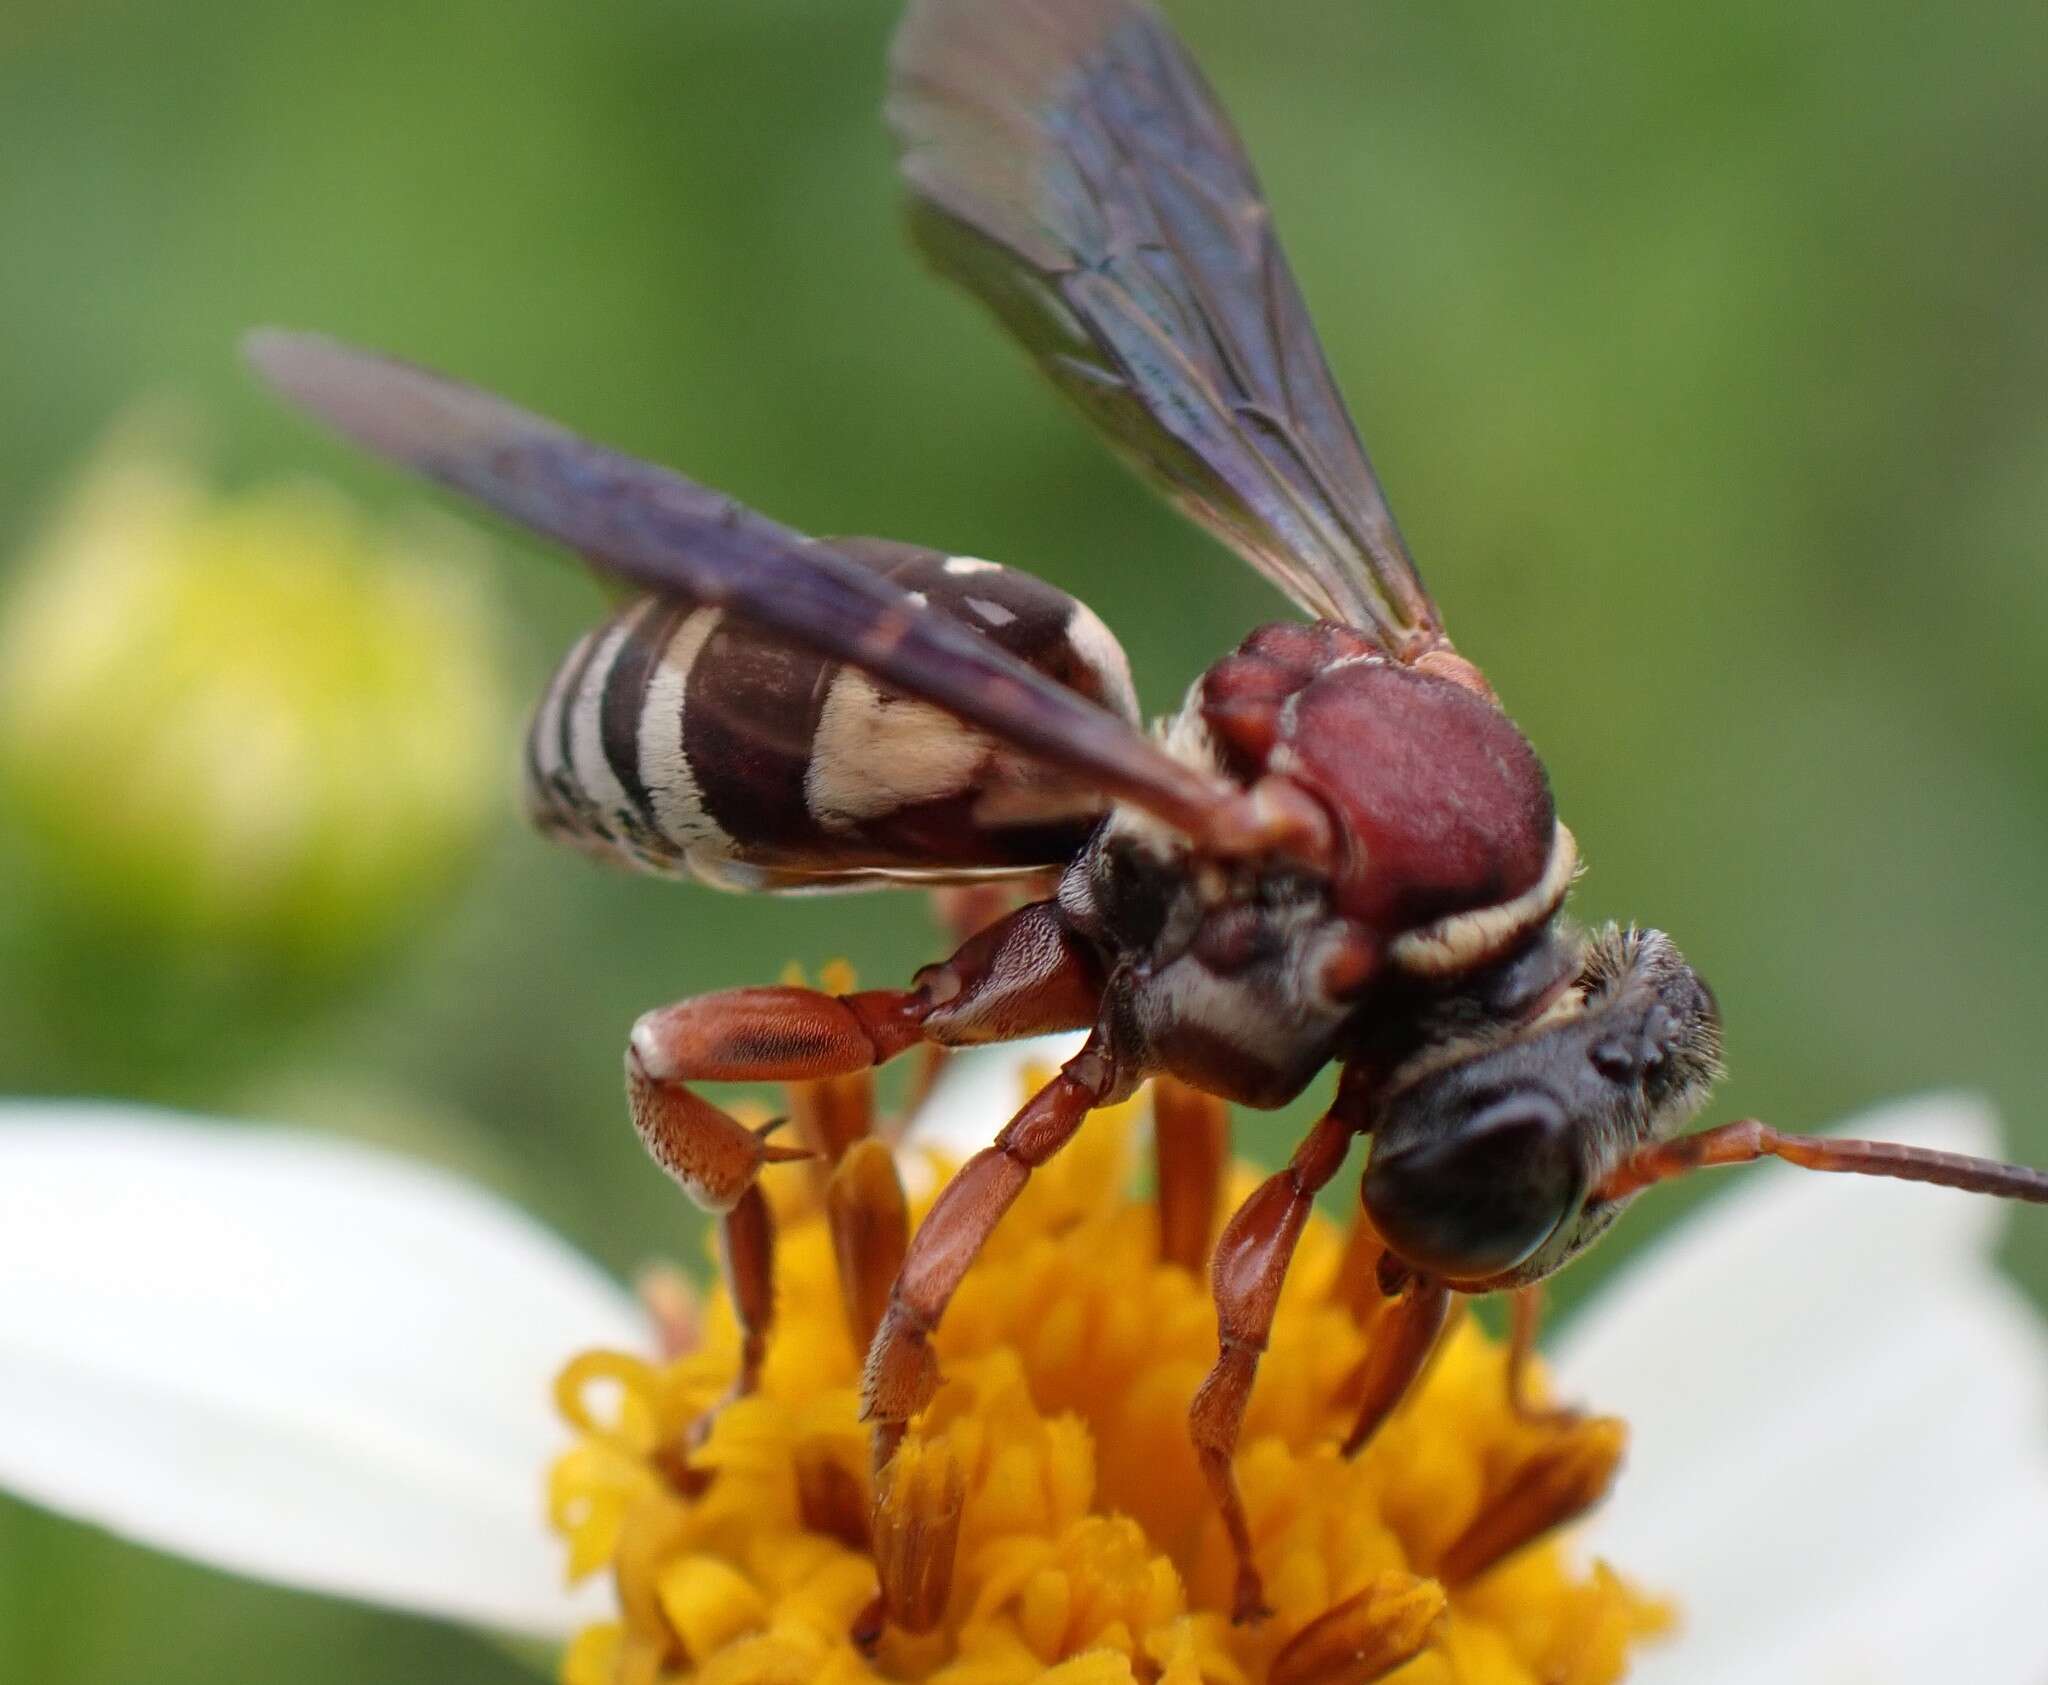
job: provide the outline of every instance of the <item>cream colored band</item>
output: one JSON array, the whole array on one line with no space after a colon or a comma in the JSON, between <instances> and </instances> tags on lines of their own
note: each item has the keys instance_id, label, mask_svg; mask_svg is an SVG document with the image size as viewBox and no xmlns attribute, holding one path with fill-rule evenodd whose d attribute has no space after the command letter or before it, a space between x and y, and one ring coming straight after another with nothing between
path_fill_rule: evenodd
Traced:
<instances>
[{"instance_id":1,"label":"cream colored band","mask_svg":"<svg viewBox=\"0 0 2048 1685\"><path fill-rule=\"evenodd\" d=\"M1579 865L1575 842L1567 827L1557 824L1551 855L1541 880L1528 891L1508 902L1451 916L1398 937L1388 947L1389 960L1399 970L1425 977L1452 976L1504 951L1516 941L1548 920L1562 903Z\"/></svg>"}]
</instances>

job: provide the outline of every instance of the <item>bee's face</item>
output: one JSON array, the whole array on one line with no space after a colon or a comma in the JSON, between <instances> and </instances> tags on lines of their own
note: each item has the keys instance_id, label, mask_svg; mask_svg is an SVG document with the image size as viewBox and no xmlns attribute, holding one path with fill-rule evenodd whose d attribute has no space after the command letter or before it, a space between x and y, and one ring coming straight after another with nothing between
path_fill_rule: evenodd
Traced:
<instances>
[{"instance_id":1,"label":"bee's face","mask_svg":"<svg viewBox=\"0 0 2048 1685\"><path fill-rule=\"evenodd\" d=\"M1676 1133L1696 1112L1719 1071L1720 1020L1712 994L1661 932L1623 931L1611 925L1589 941L1576 985L1558 1004L1528 1024L1476 1037L1416 1060L1412 1077L1396 1076L1383 1104L1362 1191L1368 1215L1393 1252L1410 1266L1464 1287L1513 1285L1548 1275L1600 1233L1616 1212L1613 1203L1588 1204L1588 1193L1637 1146Z\"/></svg>"}]
</instances>

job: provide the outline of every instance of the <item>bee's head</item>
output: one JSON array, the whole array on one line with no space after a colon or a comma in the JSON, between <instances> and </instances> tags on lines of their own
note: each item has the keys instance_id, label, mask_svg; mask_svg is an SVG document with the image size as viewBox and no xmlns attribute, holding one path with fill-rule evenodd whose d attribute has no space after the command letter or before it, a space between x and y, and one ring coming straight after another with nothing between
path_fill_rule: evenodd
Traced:
<instances>
[{"instance_id":1,"label":"bee's head","mask_svg":"<svg viewBox=\"0 0 2048 1685\"><path fill-rule=\"evenodd\" d=\"M1429 1045L1392 1077L1379 1111L1362 1192L1368 1216L1395 1255L1410 1266L1462 1286L1519 1284L1549 1274L1599 1234L1615 1214L1613 1204L1587 1205L1589 1191L1636 1147L1679 1131L1695 1115L1720 1072L1720 1021L1714 996L1663 933L1609 926L1586 940L1574 985L1545 1011L1529 1021L1496 1026Z\"/></svg>"}]
</instances>

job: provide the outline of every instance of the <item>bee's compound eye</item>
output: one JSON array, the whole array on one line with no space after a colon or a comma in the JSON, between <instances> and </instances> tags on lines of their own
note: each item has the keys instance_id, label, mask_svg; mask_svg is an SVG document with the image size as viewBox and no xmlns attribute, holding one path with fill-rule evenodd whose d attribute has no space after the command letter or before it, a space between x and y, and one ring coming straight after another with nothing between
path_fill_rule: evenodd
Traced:
<instances>
[{"instance_id":1,"label":"bee's compound eye","mask_svg":"<svg viewBox=\"0 0 2048 1685\"><path fill-rule=\"evenodd\" d=\"M1410 1265L1454 1281L1478 1281L1512 1269L1535 1253L1581 1201L1585 1183L1567 1114L1552 1098L1533 1091L1500 1096L1420 1139L1411 1136L1391 1152L1375 1152L1364 1179L1363 1197L1371 1221L1396 1254Z\"/></svg>"}]
</instances>

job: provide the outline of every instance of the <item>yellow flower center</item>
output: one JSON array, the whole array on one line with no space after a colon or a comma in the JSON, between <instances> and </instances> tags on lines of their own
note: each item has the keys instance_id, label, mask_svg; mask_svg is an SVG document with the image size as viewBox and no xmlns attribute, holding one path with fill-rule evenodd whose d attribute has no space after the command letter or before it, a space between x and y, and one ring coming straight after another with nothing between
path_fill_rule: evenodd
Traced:
<instances>
[{"instance_id":1,"label":"yellow flower center","mask_svg":"<svg viewBox=\"0 0 2048 1685\"><path fill-rule=\"evenodd\" d=\"M884 1474L877 1506L858 1400L862 1286L841 1287L858 1251L823 1172L770 1177L778 1227L776 1319L759 1392L721 1406L737 1367L738 1331L722 1290L697 1317L662 1283L672 1323L689 1325L695 1346L666 1361L592 1351L565 1367L557 1396L577 1441L551 1470L549 1503L575 1578L611 1570L621 1618L586 1630L565 1655L563 1685L806 1685L875 1680L1016 1685L1363 1685L1598 1685L1621 1677L1631 1642L1664 1626L1667 1613L1603 1566L1580 1570L1548 1533L1603 1493L1622 1450L1621 1424L1600 1418L1527 1420L1509 1405L1504 1352L1468 1317L1450 1332L1418 1391L1354 1460L1336 1449L1356 1407L1346 1399L1372 1348L1371 1237L1314 1217L1301 1241L1246 1419L1238 1464L1273 1617L1252 1628L1231 1625L1232 1558L1186 1437L1187 1403L1215 1358L1215 1319L1204 1277L1162 1260L1157 1209L1130 1194L1136 1105L1104 1111L1029 1186L965 1279L935 1339L945 1381ZM848 1155L842 1170L871 1182L878 1154Z\"/></svg>"}]
</instances>

